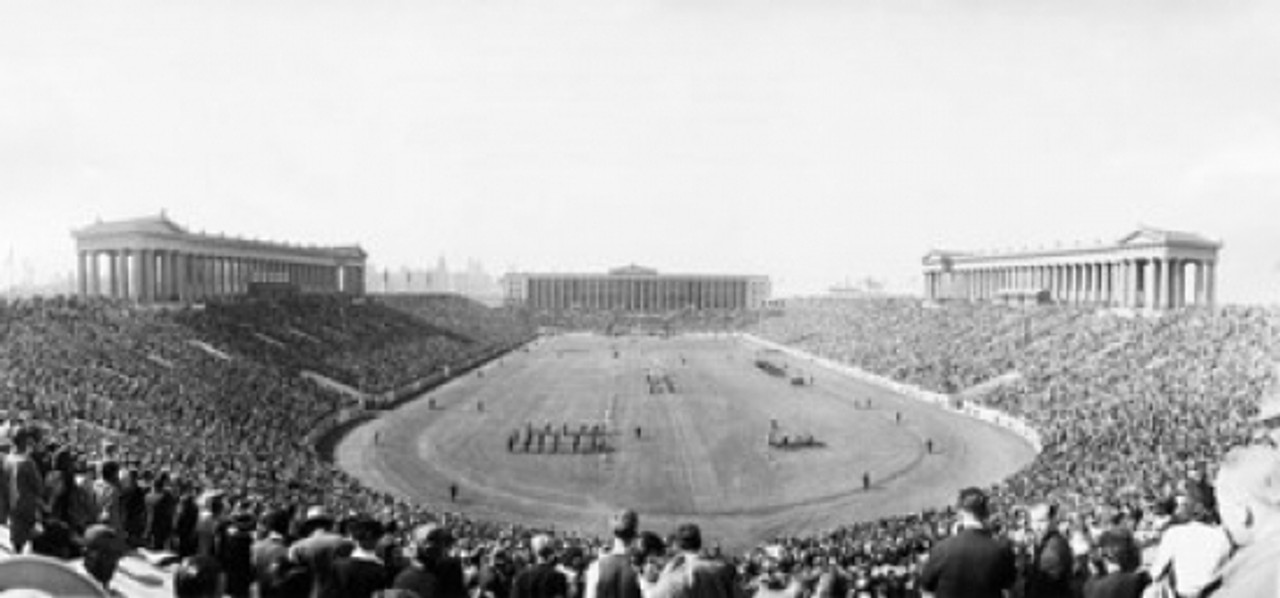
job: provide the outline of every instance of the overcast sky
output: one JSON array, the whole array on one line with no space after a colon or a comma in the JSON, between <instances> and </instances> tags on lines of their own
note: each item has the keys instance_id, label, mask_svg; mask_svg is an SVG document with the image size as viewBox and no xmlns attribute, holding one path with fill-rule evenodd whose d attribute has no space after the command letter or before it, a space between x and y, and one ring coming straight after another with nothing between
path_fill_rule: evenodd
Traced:
<instances>
[{"instance_id":1,"label":"overcast sky","mask_svg":"<svg viewBox=\"0 0 1280 598\"><path fill-rule=\"evenodd\" d=\"M981 0L942 2L783 1L551 2L208 1L199 2L0 2L0 250L46 275L75 267L71 229L94 221L160 213L194 229L304 242L362 244L377 265L427 267L443 254L455 266L476 257L495 275L508 270L594 271L634 262L665 271L767 273L780 294L819 291L839 281L870 276L918 293L920 259L930 247L979 250L1118 238L1140 224L1195 231L1223 241L1218 291L1228 301L1273 303L1280 292L1280 3Z\"/></svg>"}]
</instances>

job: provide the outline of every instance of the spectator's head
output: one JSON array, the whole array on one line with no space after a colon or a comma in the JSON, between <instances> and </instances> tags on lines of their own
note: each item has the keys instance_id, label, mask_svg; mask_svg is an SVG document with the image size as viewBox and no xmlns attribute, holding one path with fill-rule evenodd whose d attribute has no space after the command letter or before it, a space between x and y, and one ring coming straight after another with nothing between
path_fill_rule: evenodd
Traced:
<instances>
[{"instance_id":1,"label":"spectator's head","mask_svg":"<svg viewBox=\"0 0 1280 598\"><path fill-rule=\"evenodd\" d=\"M283 537L288 535L291 516L287 510L278 508L269 510L261 516L259 524L262 529L269 533L274 533Z\"/></svg>"},{"instance_id":2,"label":"spectator's head","mask_svg":"<svg viewBox=\"0 0 1280 598\"><path fill-rule=\"evenodd\" d=\"M1259 433L1264 439L1274 446L1280 445L1280 371L1277 371L1273 389L1263 397L1259 404L1259 412L1255 419L1259 427Z\"/></svg>"},{"instance_id":3,"label":"spectator's head","mask_svg":"<svg viewBox=\"0 0 1280 598\"><path fill-rule=\"evenodd\" d=\"M1204 523L1213 523L1216 519L1216 511L1215 500L1212 487L1198 481L1188 480L1184 493L1178 497L1178 506L1174 517L1183 522L1194 521Z\"/></svg>"},{"instance_id":4,"label":"spectator's head","mask_svg":"<svg viewBox=\"0 0 1280 598\"><path fill-rule=\"evenodd\" d=\"M556 544L554 538L547 534L538 534L533 537L530 542L530 547L533 554L536 559L541 562L549 562L554 558L556 551Z\"/></svg>"},{"instance_id":5,"label":"spectator's head","mask_svg":"<svg viewBox=\"0 0 1280 598\"><path fill-rule=\"evenodd\" d=\"M95 524L86 529L84 536L84 568L91 576L105 587L108 587L121 559L126 553L128 549L122 537L111 527L100 524Z\"/></svg>"},{"instance_id":6,"label":"spectator's head","mask_svg":"<svg viewBox=\"0 0 1280 598\"><path fill-rule=\"evenodd\" d=\"M1043 502L1032 505L1028 510L1028 518L1029 526L1033 533L1038 537L1043 537L1052 530L1056 529L1057 515L1057 505L1050 503Z\"/></svg>"},{"instance_id":7,"label":"spectator's head","mask_svg":"<svg viewBox=\"0 0 1280 598\"><path fill-rule=\"evenodd\" d=\"M1096 548L1099 556L1105 564L1109 571L1133 572L1141 563L1141 554L1132 534L1121 528L1113 528L1102 533L1099 537Z\"/></svg>"},{"instance_id":8,"label":"spectator's head","mask_svg":"<svg viewBox=\"0 0 1280 598\"><path fill-rule=\"evenodd\" d=\"M437 523L428 523L415 529L413 533L413 543L418 560L425 565L432 564L447 554L448 550L452 547L455 541L453 536L449 529Z\"/></svg>"},{"instance_id":9,"label":"spectator's head","mask_svg":"<svg viewBox=\"0 0 1280 598\"><path fill-rule=\"evenodd\" d=\"M117 461L108 459L99 464L99 478L104 481L114 484L119 484L120 465Z\"/></svg>"},{"instance_id":10,"label":"spectator's head","mask_svg":"<svg viewBox=\"0 0 1280 598\"><path fill-rule=\"evenodd\" d=\"M958 499L957 508L959 512L962 516L966 515L977 522L985 522L990 515L987 495L981 489L974 487L969 487L960 491Z\"/></svg>"},{"instance_id":11,"label":"spectator's head","mask_svg":"<svg viewBox=\"0 0 1280 598\"><path fill-rule=\"evenodd\" d=\"M11 437L14 452L24 454L34 450L38 436L38 432L35 428L27 426L23 426L13 433Z\"/></svg>"},{"instance_id":12,"label":"spectator's head","mask_svg":"<svg viewBox=\"0 0 1280 598\"><path fill-rule=\"evenodd\" d=\"M322 506L317 506L319 505L308 508L305 514L301 529L301 535L306 536L321 530L326 531L330 531L334 528L335 521L332 515Z\"/></svg>"},{"instance_id":13,"label":"spectator's head","mask_svg":"<svg viewBox=\"0 0 1280 598\"><path fill-rule=\"evenodd\" d=\"M208 556L199 556L185 559L174 573L173 584L175 598L220 598L224 595L225 581L222 568L217 560Z\"/></svg>"},{"instance_id":14,"label":"spectator's head","mask_svg":"<svg viewBox=\"0 0 1280 598\"><path fill-rule=\"evenodd\" d=\"M675 530L674 540L674 544L678 550L685 552L697 552L701 550L702 546L702 539L700 529L696 524L690 523L686 523L681 525Z\"/></svg>"},{"instance_id":15,"label":"spectator's head","mask_svg":"<svg viewBox=\"0 0 1280 598\"><path fill-rule=\"evenodd\" d=\"M1256 541L1260 531L1280 529L1280 452L1270 447L1252 446L1233 450L1225 456L1216 478L1216 485L1219 497L1218 506L1224 527L1236 545L1247 545Z\"/></svg>"},{"instance_id":16,"label":"spectator's head","mask_svg":"<svg viewBox=\"0 0 1280 598\"><path fill-rule=\"evenodd\" d=\"M625 543L631 543L635 538L638 531L638 517L634 510L626 509L615 515L612 521L612 532L614 537Z\"/></svg>"},{"instance_id":17,"label":"spectator's head","mask_svg":"<svg viewBox=\"0 0 1280 598\"><path fill-rule=\"evenodd\" d=\"M376 547L383 534L383 526L379 521L371 517L365 516L359 516L350 521L348 525L350 536L361 549L372 551Z\"/></svg>"}]
</instances>

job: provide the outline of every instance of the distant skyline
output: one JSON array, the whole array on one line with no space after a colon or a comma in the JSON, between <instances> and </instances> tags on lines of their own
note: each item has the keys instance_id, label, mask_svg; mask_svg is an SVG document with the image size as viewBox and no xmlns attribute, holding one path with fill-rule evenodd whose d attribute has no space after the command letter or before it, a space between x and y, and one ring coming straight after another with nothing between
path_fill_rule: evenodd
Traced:
<instances>
[{"instance_id":1,"label":"distant skyline","mask_svg":"<svg viewBox=\"0 0 1280 598\"><path fill-rule=\"evenodd\" d=\"M72 230L93 222L160 214L192 229L303 243L362 245L378 267L425 269L445 255L452 264L477 259L490 271L602 271L632 262L664 271L766 274L778 295L818 293L844 281L880 280L893 292L920 293L920 259L932 248L977 251L1112 241L1142 225L1195 232L1223 241L1218 294L1223 302L1280 303L1280 2L1086 1L1013 0L889 2L556 1L533 3L456 1L192 2L0 3L0 288L32 271L42 281L74 269Z\"/></svg>"}]
</instances>

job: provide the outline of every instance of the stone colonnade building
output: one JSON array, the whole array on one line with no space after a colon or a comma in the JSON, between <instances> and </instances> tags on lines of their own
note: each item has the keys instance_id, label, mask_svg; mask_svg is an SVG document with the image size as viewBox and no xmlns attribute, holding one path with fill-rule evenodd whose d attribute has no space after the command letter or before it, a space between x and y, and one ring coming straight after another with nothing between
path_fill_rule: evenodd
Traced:
<instances>
[{"instance_id":1,"label":"stone colonnade building","mask_svg":"<svg viewBox=\"0 0 1280 598\"><path fill-rule=\"evenodd\" d=\"M321 247L243 239L188 231L170 220L162 212L161 216L110 222L99 221L73 232L77 250L77 283L80 296L105 296L135 300L140 303L188 302L248 294L254 287L300 293L324 293L363 294L366 254L359 246Z\"/></svg>"},{"instance_id":2,"label":"stone colonnade building","mask_svg":"<svg viewBox=\"0 0 1280 598\"><path fill-rule=\"evenodd\" d=\"M538 310L558 311L571 309L617 311L654 314L689 309L718 309L735 310L760 308L770 296L769 278L762 276L674 274L660 274L655 270L632 265L599 274L511 273L505 276L503 282L506 304L523 306Z\"/></svg>"},{"instance_id":3,"label":"stone colonnade building","mask_svg":"<svg viewBox=\"0 0 1280 598\"><path fill-rule=\"evenodd\" d=\"M1094 246L977 254L948 251L932 251L923 258L925 298L933 300L1009 301L1033 297L1058 303L1164 310L1193 305L1213 305L1215 300L1217 256L1222 244L1192 233L1144 228L1122 237L1117 243Z\"/></svg>"}]
</instances>

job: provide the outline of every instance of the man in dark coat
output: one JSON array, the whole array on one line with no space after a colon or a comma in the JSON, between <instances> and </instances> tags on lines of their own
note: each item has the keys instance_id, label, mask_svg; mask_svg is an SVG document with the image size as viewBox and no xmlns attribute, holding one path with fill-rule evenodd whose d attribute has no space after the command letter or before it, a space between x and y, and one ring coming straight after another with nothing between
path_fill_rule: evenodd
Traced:
<instances>
[{"instance_id":1,"label":"man in dark coat","mask_svg":"<svg viewBox=\"0 0 1280 598\"><path fill-rule=\"evenodd\" d=\"M1013 585L1016 579L1015 557L1012 548L1008 543L994 539L986 526L989 510L987 497L981 489L971 487L960 491L958 503L959 518L956 534L938 544L931 550L920 576L921 588L930 595L940 598L1001 598Z\"/></svg>"},{"instance_id":2,"label":"man in dark coat","mask_svg":"<svg viewBox=\"0 0 1280 598\"><path fill-rule=\"evenodd\" d=\"M1057 529L1057 506L1049 503L1039 503L1031 507L1028 512L1029 522L1034 542L1029 559L1022 571L1021 596L1028 598L1071 598L1074 594L1072 586L1074 559L1069 543Z\"/></svg>"},{"instance_id":3,"label":"man in dark coat","mask_svg":"<svg viewBox=\"0 0 1280 598\"><path fill-rule=\"evenodd\" d=\"M535 559L535 563L521 571L514 580L509 598L568 598L568 579L555 565L555 543L549 535L542 534L532 538L531 546Z\"/></svg>"},{"instance_id":4,"label":"man in dark coat","mask_svg":"<svg viewBox=\"0 0 1280 598\"><path fill-rule=\"evenodd\" d=\"M350 554L354 546L349 540L333 531L334 520L323 507L315 506L308 509L304 522L303 537L292 544L289 549L289 560L310 570L312 583L310 598L341 598L334 575L333 563L340 557Z\"/></svg>"},{"instance_id":5,"label":"man in dark coat","mask_svg":"<svg viewBox=\"0 0 1280 598\"><path fill-rule=\"evenodd\" d=\"M400 572L392 584L392 588L412 591L420 598L464 598L466 593L461 562L447 555L454 542L452 533L446 528L437 524L427 524L415 529L413 536L416 555L415 562Z\"/></svg>"},{"instance_id":6,"label":"man in dark coat","mask_svg":"<svg viewBox=\"0 0 1280 598\"><path fill-rule=\"evenodd\" d=\"M154 481L150 490L145 497L145 534L146 544L153 550L165 550L172 531L177 500L169 487L169 473L161 472Z\"/></svg>"},{"instance_id":7,"label":"man in dark coat","mask_svg":"<svg viewBox=\"0 0 1280 598\"><path fill-rule=\"evenodd\" d=\"M385 589L390 585L385 565L376 553L377 545L383 534L382 525L378 521L368 517L359 517L350 524L350 534L356 546L350 556L339 558L334 565L336 581L341 595L348 598L370 598L375 592Z\"/></svg>"}]
</instances>

